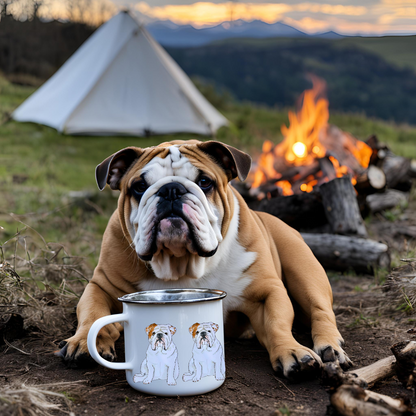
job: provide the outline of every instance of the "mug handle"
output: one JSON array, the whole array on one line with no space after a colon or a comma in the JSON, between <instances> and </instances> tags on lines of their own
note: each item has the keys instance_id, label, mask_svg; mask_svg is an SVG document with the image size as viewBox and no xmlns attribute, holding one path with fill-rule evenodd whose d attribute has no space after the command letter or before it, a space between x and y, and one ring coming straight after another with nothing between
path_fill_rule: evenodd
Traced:
<instances>
[{"instance_id":1,"label":"mug handle","mask_svg":"<svg viewBox=\"0 0 416 416\"><path fill-rule=\"evenodd\" d=\"M91 327L88 334L87 343L89 352L93 359L97 362L105 367L112 369L119 370L133 370L133 362L111 362L102 358L97 349L96 344L96 339L99 331L106 325L118 322L128 322L128 316L125 312L121 314L116 314L102 317L95 321Z\"/></svg>"}]
</instances>

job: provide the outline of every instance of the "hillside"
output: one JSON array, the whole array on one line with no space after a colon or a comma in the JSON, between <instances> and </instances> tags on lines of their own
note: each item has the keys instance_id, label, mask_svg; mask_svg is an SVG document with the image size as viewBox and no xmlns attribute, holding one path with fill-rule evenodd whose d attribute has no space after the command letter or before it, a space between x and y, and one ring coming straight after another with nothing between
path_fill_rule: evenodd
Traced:
<instances>
[{"instance_id":1,"label":"hillside","mask_svg":"<svg viewBox=\"0 0 416 416\"><path fill-rule=\"evenodd\" d=\"M168 51L188 75L200 77L214 82L217 87L227 89L239 100L281 107L292 105L302 91L310 86L306 74L314 74L326 80L328 87L328 95L331 109L344 112L364 113L368 116L399 122L415 123L416 105L416 73L410 69L400 68L388 62L378 55L353 45L341 44L336 40L308 39L290 39L277 38L265 40L248 39L244 40L228 40L196 48L167 48Z\"/></svg>"}]
</instances>

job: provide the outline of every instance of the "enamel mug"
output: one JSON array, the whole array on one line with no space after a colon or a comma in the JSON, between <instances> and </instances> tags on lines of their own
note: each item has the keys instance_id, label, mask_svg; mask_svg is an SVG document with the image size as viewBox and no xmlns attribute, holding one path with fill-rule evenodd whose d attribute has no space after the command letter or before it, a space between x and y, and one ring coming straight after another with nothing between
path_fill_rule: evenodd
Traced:
<instances>
[{"instance_id":1,"label":"enamel mug","mask_svg":"<svg viewBox=\"0 0 416 416\"><path fill-rule=\"evenodd\" d=\"M225 380L224 335L222 299L227 295L223 291L207 289L170 289L138 292L118 298L123 304L123 313L102 317L92 325L88 335L88 348L91 355L99 364L111 369L125 370L128 383L135 389L147 394L165 396L180 396L204 394L221 386ZM98 333L103 326L118 322L124 325L125 352L126 362L109 362L100 356L96 347L96 340Z\"/></svg>"}]
</instances>

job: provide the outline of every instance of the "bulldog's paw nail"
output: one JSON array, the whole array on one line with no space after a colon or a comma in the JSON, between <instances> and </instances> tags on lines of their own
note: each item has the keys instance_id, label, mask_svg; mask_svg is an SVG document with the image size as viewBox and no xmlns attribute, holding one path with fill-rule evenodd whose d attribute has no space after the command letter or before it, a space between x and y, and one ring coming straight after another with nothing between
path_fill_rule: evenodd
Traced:
<instances>
[{"instance_id":1,"label":"bulldog's paw nail","mask_svg":"<svg viewBox=\"0 0 416 416\"><path fill-rule=\"evenodd\" d=\"M54 354L59 357L63 359L65 359L67 353L68 345L66 342L67 341L64 341L60 343L59 345L60 349L63 342L65 342L64 343L61 350L55 352Z\"/></svg>"},{"instance_id":2,"label":"bulldog's paw nail","mask_svg":"<svg viewBox=\"0 0 416 416\"><path fill-rule=\"evenodd\" d=\"M64 340L60 342L58 347L62 349L64 347L67 345L67 341Z\"/></svg>"},{"instance_id":3,"label":"bulldog's paw nail","mask_svg":"<svg viewBox=\"0 0 416 416\"><path fill-rule=\"evenodd\" d=\"M304 355L306 356L302 357L300 361L302 362L300 363L306 364L310 362L312 360L314 360L312 359L314 358L309 355Z\"/></svg>"},{"instance_id":4,"label":"bulldog's paw nail","mask_svg":"<svg viewBox=\"0 0 416 416\"><path fill-rule=\"evenodd\" d=\"M331 362L336 361L336 356L334 350L331 346L329 346L324 349L321 352L322 361L325 362Z\"/></svg>"}]
</instances>

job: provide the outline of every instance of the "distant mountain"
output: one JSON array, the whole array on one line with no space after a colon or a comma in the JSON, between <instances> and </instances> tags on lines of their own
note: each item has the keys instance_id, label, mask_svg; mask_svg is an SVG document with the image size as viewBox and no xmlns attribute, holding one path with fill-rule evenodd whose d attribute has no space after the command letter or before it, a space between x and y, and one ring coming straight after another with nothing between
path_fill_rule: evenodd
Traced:
<instances>
[{"instance_id":1,"label":"distant mountain","mask_svg":"<svg viewBox=\"0 0 416 416\"><path fill-rule=\"evenodd\" d=\"M190 25L178 25L170 21L156 21L148 24L146 28L156 40L164 46L173 47L184 47L201 46L214 41L223 40L233 38L255 38L260 39L278 37L287 37L291 38L296 37L308 37L311 36L286 24L278 22L271 24L258 20L250 21L236 20L238 21L224 22L216 26L202 28L198 29ZM334 32L322 33L311 37L336 38L341 36Z\"/></svg>"}]
</instances>

